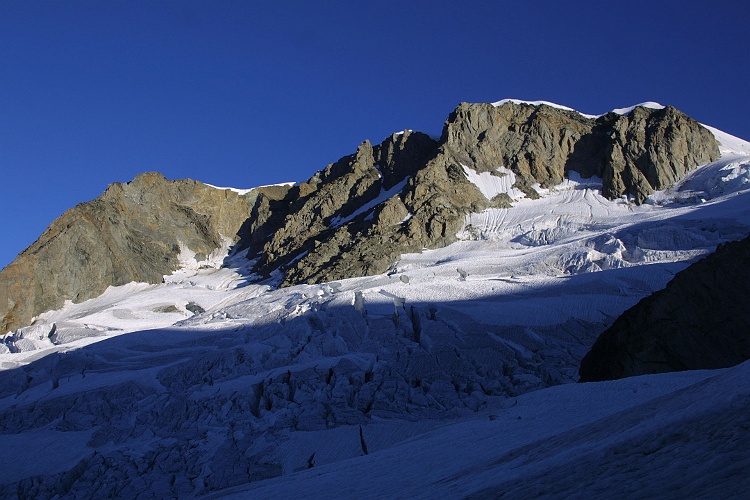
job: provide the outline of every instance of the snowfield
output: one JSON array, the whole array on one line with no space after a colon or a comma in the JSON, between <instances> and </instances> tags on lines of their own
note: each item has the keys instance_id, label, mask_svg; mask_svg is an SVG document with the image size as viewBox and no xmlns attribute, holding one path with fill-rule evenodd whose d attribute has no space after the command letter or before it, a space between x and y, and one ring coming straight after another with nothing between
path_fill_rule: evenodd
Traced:
<instances>
[{"instance_id":1,"label":"snowfield","mask_svg":"<svg viewBox=\"0 0 750 500\"><path fill-rule=\"evenodd\" d=\"M446 422L440 427L382 451L236 489L228 498L328 498L344 496L350 498L647 498L741 498L747 495L750 477L746 472L750 465L749 400L750 361L735 368L712 372L701 371L639 377L613 382L564 385L530 393L486 409L461 422ZM375 442L386 425L378 422L366 428L366 436ZM348 428L348 441L357 440L357 429Z\"/></svg>"},{"instance_id":2,"label":"snowfield","mask_svg":"<svg viewBox=\"0 0 750 500\"><path fill-rule=\"evenodd\" d=\"M102 296L40 315L35 325L5 336L0 357L0 495L7 497L189 496L275 498L592 497L740 497L750 488L750 363L729 369L639 377L615 382L576 384L578 364L600 332L640 299L664 287L674 274L726 241L740 239L750 233L750 144L717 131L723 159L695 170L672 189L654 194L642 205L601 197L600 180L572 177L532 201L512 187L512 172L465 173L489 199L503 192L513 198L513 207L468 215L455 245L403 256L388 274L279 289L251 274L243 258L216 255L199 264L185 248L183 268L157 285L133 283L108 289Z\"/></svg>"}]
</instances>

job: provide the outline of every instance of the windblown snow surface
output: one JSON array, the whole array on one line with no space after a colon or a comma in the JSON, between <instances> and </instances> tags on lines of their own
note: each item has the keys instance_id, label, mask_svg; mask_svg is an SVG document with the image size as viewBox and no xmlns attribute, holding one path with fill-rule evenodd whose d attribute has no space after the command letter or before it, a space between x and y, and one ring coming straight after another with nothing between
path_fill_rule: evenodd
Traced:
<instances>
[{"instance_id":1,"label":"windblown snow surface","mask_svg":"<svg viewBox=\"0 0 750 500\"><path fill-rule=\"evenodd\" d=\"M578 364L600 332L640 299L664 287L673 275L723 242L743 238L750 230L750 144L720 133L724 157L698 169L669 191L657 193L641 206L601 197L599 181L572 177L534 201L511 189L506 177L469 175L488 197L504 192L514 197L513 207L468 215L457 244L405 256L387 274L276 290L249 274L241 257L225 260L226 267L190 264L158 285L132 284L107 290L101 297L40 315L35 326L6 335L0 361L0 497L207 497L268 498L603 497L740 497L750 491L750 363L723 370L644 376L613 382L576 384Z\"/></svg>"}]
</instances>

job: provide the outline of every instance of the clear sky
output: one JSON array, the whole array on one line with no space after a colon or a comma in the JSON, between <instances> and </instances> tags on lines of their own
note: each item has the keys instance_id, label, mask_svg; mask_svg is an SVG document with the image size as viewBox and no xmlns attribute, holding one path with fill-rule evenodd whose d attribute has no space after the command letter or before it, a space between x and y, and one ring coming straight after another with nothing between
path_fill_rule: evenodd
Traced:
<instances>
[{"instance_id":1,"label":"clear sky","mask_svg":"<svg viewBox=\"0 0 750 500\"><path fill-rule=\"evenodd\" d=\"M593 115L649 100L673 105L700 121L750 140L750 2L738 0L562 1L285 1L84 1L0 0L0 235L0 267L5 266L67 208L99 196L109 183L130 181L137 173L156 170L171 179L191 178L216 185L243 188L303 179L350 152L365 138L377 143L393 132L408 128L439 135L445 119L460 101L492 102L506 97L557 102Z\"/></svg>"}]
</instances>

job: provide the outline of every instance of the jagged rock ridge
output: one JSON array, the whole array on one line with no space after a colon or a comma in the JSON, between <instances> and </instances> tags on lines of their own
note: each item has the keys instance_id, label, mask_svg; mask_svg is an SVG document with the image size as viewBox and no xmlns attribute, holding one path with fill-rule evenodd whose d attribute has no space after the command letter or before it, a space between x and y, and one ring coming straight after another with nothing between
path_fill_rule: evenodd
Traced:
<instances>
[{"instance_id":1,"label":"jagged rock ridge","mask_svg":"<svg viewBox=\"0 0 750 500\"><path fill-rule=\"evenodd\" d=\"M275 212L269 202L256 211L263 231L250 231L243 246L252 248L249 255L259 257L258 272L267 276L277 268L285 271L281 284L316 283L386 271L401 254L452 244L466 214L487 208L509 206L509 197L487 200L463 174L464 165L480 172L492 172L503 166L516 174L516 187L535 198L534 183L546 188L560 183L568 171L577 171L585 177L598 176L604 179L604 194L611 198L627 194L640 203L655 190L669 186L697 166L719 158L718 143L709 131L673 107L658 109L637 107L627 115L609 113L595 119L547 105L538 106L509 102L501 106L462 103L447 120L440 140L436 143L423 134L407 132L387 139L375 148L365 141L354 155L340 160L292 191ZM401 190L371 210L356 210L400 182L406 182Z\"/></svg>"},{"instance_id":2,"label":"jagged rock ridge","mask_svg":"<svg viewBox=\"0 0 750 500\"><path fill-rule=\"evenodd\" d=\"M390 137L375 147L367 141L361 144L355 154L343 158L294 188L281 201L259 198L253 213L255 217L240 243L240 247L249 247L248 257L258 257L257 272L268 276L275 270L284 270L283 286L304 282L320 282L383 272L398 259L401 253L419 251L423 248L443 246L453 241L466 213L493 206L474 185L468 182L460 166L447 161L437 142L422 133L407 131Z\"/></svg>"},{"instance_id":3,"label":"jagged rock ridge","mask_svg":"<svg viewBox=\"0 0 750 500\"><path fill-rule=\"evenodd\" d=\"M509 102L501 106L462 103L449 117L438 142L421 133L408 131L388 137L380 145L361 144L355 154L340 159L300 185L259 188L244 196L191 181L168 182L157 174L143 175L127 185L115 184L96 200L80 205L65 214L0 274L0 332L27 325L34 315L62 305L64 300L80 301L100 294L106 287L134 281L156 282L177 268L181 245L197 254L208 254L228 240L254 260L254 271L262 278L274 277L279 284L315 283L384 272L403 254L453 243L467 213L510 205L507 195L488 200L465 176L463 166L484 172L504 167L516 173L517 187L533 198L536 193L532 185L552 186L560 182L569 170L603 177L605 196L632 195L638 203L655 189L665 188L693 168L718 158L718 144L710 132L671 106L660 110L637 108L625 116L610 113L595 119L557 108Z\"/></svg>"},{"instance_id":4,"label":"jagged rock ridge","mask_svg":"<svg viewBox=\"0 0 750 500\"><path fill-rule=\"evenodd\" d=\"M618 318L612 326L602 333L580 364L580 381L610 380L638 375L695 369L710 369L730 367L750 358L750 316L747 311L747 298L750 293L750 236L742 240L722 245L713 253L677 274L665 289L645 298Z\"/></svg>"}]
</instances>

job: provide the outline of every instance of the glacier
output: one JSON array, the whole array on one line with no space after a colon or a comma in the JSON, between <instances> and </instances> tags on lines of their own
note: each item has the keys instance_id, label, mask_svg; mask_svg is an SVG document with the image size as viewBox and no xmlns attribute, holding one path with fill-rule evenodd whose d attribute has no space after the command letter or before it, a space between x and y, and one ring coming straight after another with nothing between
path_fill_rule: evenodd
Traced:
<instances>
[{"instance_id":1,"label":"glacier","mask_svg":"<svg viewBox=\"0 0 750 500\"><path fill-rule=\"evenodd\" d=\"M749 363L728 369L638 377L614 382L576 384L578 364L601 330L642 298L664 287L673 275L723 242L742 238L750 232L750 144L714 130L722 146L722 159L696 169L671 189L653 194L643 205L601 197L600 180L571 177L532 200L510 189L506 179L488 174L469 175L487 197L511 192L514 206L468 215L454 245L402 256L387 274L279 289L248 272L250 264L237 255L194 263L185 251L183 268L156 285L136 283L110 288L99 297L39 315L34 326L5 336L0 361L0 494L6 497L151 496L382 498L565 496L738 496L747 490Z\"/></svg>"}]
</instances>

